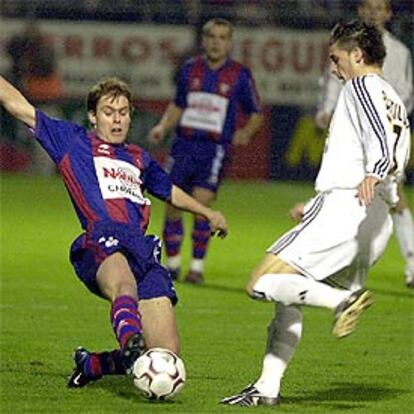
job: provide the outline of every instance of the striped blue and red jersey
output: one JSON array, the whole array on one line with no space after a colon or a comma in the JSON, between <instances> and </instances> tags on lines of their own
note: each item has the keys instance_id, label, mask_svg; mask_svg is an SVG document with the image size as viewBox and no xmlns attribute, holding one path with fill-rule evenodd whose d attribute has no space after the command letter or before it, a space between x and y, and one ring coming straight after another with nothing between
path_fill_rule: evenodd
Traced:
<instances>
[{"instance_id":1,"label":"striped blue and red jersey","mask_svg":"<svg viewBox=\"0 0 414 414\"><path fill-rule=\"evenodd\" d=\"M144 233L149 223L151 207L151 201L143 195L146 191L163 200L170 201L172 186L169 177L149 154L137 145L133 144L111 144L100 139L97 135L74 123L49 117L37 108L36 113L36 126L33 132L36 138L57 165L70 196L83 229L91 228L95 222L110 221L128 224L135 226Z\"/></svg>"},{"instance_id":2,"label":"striped blue and red jersey","mask_svg":"<svg viewBox=\"0 0 414 414\"><path fill-rule=\"evenodd\" d=\"M188 60L182 68L178 82L174 103L183 110L176 132L177 137L189 139L209 139L225 145L230 144L236 128L237 112L239 108L246 114L250 115L261 111L259 99L253 77L250 70L245 66L229 57L221 68L215 70L211 70L204 55Z\"/></svg>"}]
</instances>

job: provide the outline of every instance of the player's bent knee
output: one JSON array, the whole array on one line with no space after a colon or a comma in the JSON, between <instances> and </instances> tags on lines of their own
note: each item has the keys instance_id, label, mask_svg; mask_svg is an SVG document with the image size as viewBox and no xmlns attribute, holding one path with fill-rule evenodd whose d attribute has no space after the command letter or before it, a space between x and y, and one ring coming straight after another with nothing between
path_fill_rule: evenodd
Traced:
<instances>
[{"instance_id":1,"label":"player's bent knee","mask_svg":"<svg viewBox=\"0 0 414 414\"><path fill-rule=\"evenodd\" d=\"M296 274L297 272L292 266L284 261L277 255L271 254L267 254L264 259L257 268L253 272L249 281L246 287L246 291L249 296L255 299L263 300L262 295L257 293L258 291L255 287L259 280L263 279L264 276L271 275L269 280L273 280L273 277L278 274Z\"/></svg>"},{"instance_id":2,"label":"player's bent knee","mask_svg":"<svg viewBox=\"0 0 414 414\"><path fill-rule=\"evenodd\" d=\"M129 283L122 283L118 285L116 284L109 286L101 286L100 289L104 296L112 301L121 296L128 296L138 300L136 285Z\"/></svg>"},{"instance_id":3,"label":"player's bent knee","mask_svg":"<svg viewBox=\"0 0 414 414\"><path fill-rule=\"evenodd\" d=\"M272 301L270 294L271 291L273 278L277 277L273 274L264 274L257 279L255 283L247 287L247 292L251 298L255 300L268 301Z\"/></svg>"}]
</instances>

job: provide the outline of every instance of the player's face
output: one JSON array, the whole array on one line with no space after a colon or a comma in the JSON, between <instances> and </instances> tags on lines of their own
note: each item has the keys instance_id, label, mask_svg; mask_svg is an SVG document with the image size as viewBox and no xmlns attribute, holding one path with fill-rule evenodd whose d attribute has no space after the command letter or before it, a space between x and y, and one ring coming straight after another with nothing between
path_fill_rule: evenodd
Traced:
<instances>
[{"instance_id":1,"label":"player's face","mask_svg":"<svg viewBox=\"0 0 414 414\"><path fill-rule=\"evenodd\" d=\"M203 35L203 45L208 61L214 65L219 64L225 61L231 49L232 43L230 30L227 26L221 25L212 25L208 33Z\"/></svg>"},{"instance_id":2,"label":"player's face","mask_svg":"<svg viewBox=\"0 0 414 414\"><path fill-rule=\"evenodd\" d=\"M105 95L100 98L97 105L96 114L89 113L89 119L94 126L97 134L101 139L109 143L117 144L125 142L130 126L131 121L130 110L130 105L128 99L122 95L115 98L109 95Z\"/></svg>"},{"instance_id":3,"label":"player's face","mask_svg":"<svg viewBox=\"0 0 414 414\"><path fill-rule=\"evenodd\" d=\"M383 29L386 23L391 17L392 14L388 7L387 2L383 0L364 0L358 9L358 13L360 18L366 23L374 25L381 30Z\"/></svg>"},{"instance_id":4,"label":"player's face","mask_svg":"<svg viewBox=\"0 0 414 414\"><path fill-rule=\"evenodd\" d=\"M346 81L358 75L359 49L349 52L346 50L338 47L337 43L336 43L329 47L330 68L331 72L341 80Z\"/></svg>"}]
</instances>

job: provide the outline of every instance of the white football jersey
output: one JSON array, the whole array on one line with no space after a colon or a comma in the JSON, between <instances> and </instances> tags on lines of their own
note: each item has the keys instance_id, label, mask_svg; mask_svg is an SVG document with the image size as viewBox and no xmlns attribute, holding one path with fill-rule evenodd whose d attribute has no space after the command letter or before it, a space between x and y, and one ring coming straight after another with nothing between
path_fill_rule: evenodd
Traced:
<instances>
[{"instance_id":1,"label":"white football jersey","mask_svg":"<svg viewBox=\"0 0 414 414\"><path fill-rule=\"evenodd\" d=\"M410 150L410 129L406 110L402 101L390 84L381 77L375 74L371 74L354 78L346 82L339 96L337 105L330 124L321 165L315 184L316 191L326 191L339 188L346 189L356 188L367 175L373 175L384 181L391 179L399 180L403 173L404 169L408 161Z\"/></svg>"}]
</instances>

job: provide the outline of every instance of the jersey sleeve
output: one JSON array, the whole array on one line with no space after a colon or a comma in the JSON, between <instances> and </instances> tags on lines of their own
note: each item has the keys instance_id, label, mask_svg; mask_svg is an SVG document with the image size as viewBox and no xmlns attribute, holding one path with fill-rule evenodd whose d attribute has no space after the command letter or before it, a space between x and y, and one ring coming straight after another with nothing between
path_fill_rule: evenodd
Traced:
<instances>
[{"instance_id":1,"label":"jersey sleeve","mask_svg":"<svg viewBox=\"0 0 414 414\"><path fill-rule=\"evenodd\" d=\"M39 109L36 109L36 126L32 131L34 136L46 151L53 161L57 164L59 163L67 152L76 136L82 128L79 126L70 122L49 117Z\"/></svg>"},{"instance_id":2,"label":"jersey sleeve","mask_svg":"<svg viewBox=\"0 0 414 414\"><path fill-rule=\"evenodd\" d=\"M348 98L352 97L359 120L359 126L361 143L364 149L365 163L365 170L367 175L371 175L383 179L388 175L392 162L392 144L393 140L391 127L387 117L385 104L380 83L373 77L366 76L354 78L346 84Z\"/></svg>"},{"instance_id":3,"label":"jersey sleeve","mask_svg":"<svg viewBox=\"0 0 414 414\"><path fill-rule=\"evenodd\" d=\"M143 177L143 181L145 189L147 189L149 193L160 199L164 201L170 201L171 197L172 188L172 184L168 175L159 165L148 153L144 153L144 157L146 158L146 163L147 165L144 171Z\"/></svg>"},{"instance_id":4,"label":"jersey sleeve","mask_svg":"<svg viewBox=\"0 0 414 414\"><path fill-rule=\"evenodd\" d=\"M176 106L183 109L185 108L187 104L186 99L187 99L187 95L189 70L189 65L187 62L181 69L178 76L177 82L176 93L174 98L174 102Z\"/></svg>"},{"instance_id":5,"label":"jersey sleeve","mask_svg":"<svg viewBox=\"0 0 414 414\"><path fill-rule=\"evenodd\" d=\"M261 111L260 99L256 87L255 82L250 70L245 68L240 72L239 84L240 104L243 111L247 114L257 113Z\"/></svg>"},{"instance_id":6,"label":"jersey sleeve","mask_svg":"<svg viewBox=\"0 0 414 414\"><path fill-rule=\"evenodd\" d=\"M400 81L395 85L395 89L406 107L407 113L411 113L413 109L414 105L413 77L413 73L412 60L411 55L409 50L404 47L403 52L403 57L396 67L401 67L401 72Z\"/></svg>"}]
</instances>

